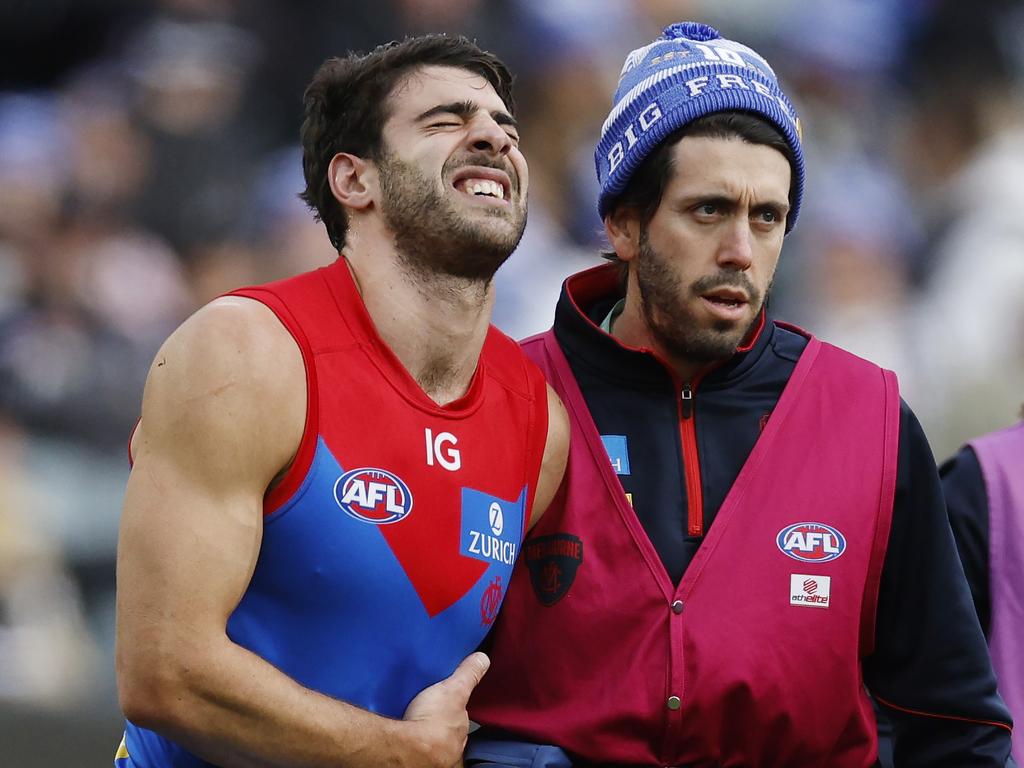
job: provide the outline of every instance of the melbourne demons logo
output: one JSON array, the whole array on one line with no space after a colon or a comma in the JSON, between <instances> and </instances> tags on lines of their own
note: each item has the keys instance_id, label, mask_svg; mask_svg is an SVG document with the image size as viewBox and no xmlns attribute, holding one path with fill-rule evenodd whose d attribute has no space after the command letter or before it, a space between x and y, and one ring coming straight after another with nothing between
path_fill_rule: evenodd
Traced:
<instances>
[{"instance_id":1,"label":"melbourne demons logo","mask_svg":"<svg viewBox=\"0 0 1024 768\"><path fill-rule=\"evenodd\" d=\"M388 471L375 468L360 468L351 470L339 477L334 486L334 497L339 506L346 514L359 521L379 525L394 523L408 516L412 509L413 503L412 495L407 485L396 475Z\"/></svg>"},{"instance_id":2,"label":"melbourne demons logo","mask_svg":"<svg viewBox=\"0 0 1024 768\"><path fill-rule=\"evenodd\" d=\"M780 550L788 556L801 561L819 563L834 560L842 555L846 547L845 537L835 528L821 523L805 522L791 525L781 530L777 537L777 544Z\"/></svg>"},{"instance_id":3,"label":"melbourne demons logo","mask_svg":"<svg viewBox=\"0 0 1024 768\"><path fill-rule=\"evenodd\" d=\"M494 621L496 617L502 601L503 595L502 578L499 576L490 582L489 586L485 589L482 597L480 606L481 616L481 625L486 626L491 625Z\"/></svg>"}]
</instances>

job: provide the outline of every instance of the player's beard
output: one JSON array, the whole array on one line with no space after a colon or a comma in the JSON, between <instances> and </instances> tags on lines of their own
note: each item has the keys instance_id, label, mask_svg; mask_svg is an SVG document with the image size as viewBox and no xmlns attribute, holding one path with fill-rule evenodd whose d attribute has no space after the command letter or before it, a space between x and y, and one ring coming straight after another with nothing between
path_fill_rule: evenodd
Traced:
<instances>
[{"instance_id":1,"label":"player's beard","mask_svg":"<svg viewBox=\"0 0 1024 768\"><path fill-rule=\"evenodd\" d=\"M486 284L518 245L526 225L526 206L519 198L518 180L511 175L510 203L507 208L479 208L472 210L458 210L455 196L461 194L450 187L447 195L435 179L429 179L414 165L386 152L378 164L382 191L381 214L394 235L396 249L400 257L415 274L449 276ZM441 172L446 184L458 167L469 165L507 169L485 158L469 157L447 162Z\"/></svg>"},{"instance_id":2,"label":"player's beard","mask_svg":"<svg viewBox=\"0 0 1024 768\"><path fill-rule=\"evenodd\" d=\"M703 277L684 287L670 260L652 248L649 242L647 228L643 227L640 234L639 251L635 266L643 316L651 334L670 357L677 360L705 364L726 359L733 355L749 333L761 310L763 297L745 273L722 269L716 274ZM739 288L746 292L750 307L754 309L750 322L745 324L707 318L694 310L694 303L699 302L702 294L724 286Z\"/></svg>"}]
</instances>

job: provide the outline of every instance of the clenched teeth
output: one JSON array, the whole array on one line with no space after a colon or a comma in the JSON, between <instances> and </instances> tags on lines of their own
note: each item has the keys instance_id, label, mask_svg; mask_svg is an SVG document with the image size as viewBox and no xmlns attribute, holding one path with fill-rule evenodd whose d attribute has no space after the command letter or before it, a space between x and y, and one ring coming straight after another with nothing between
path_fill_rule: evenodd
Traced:
<instances>
[{"instance_id":1,"label":"clenched teeth","mask_svg":"<svg viewBox=\"0 0 1024 768\"><path fill-rule=\"evenodd\" d=\"M488 196L500 199L504 199L504 191L502 185L492 180L469 178L459 182L458 188L467 194Z\"/></svg>"}]
</instances>

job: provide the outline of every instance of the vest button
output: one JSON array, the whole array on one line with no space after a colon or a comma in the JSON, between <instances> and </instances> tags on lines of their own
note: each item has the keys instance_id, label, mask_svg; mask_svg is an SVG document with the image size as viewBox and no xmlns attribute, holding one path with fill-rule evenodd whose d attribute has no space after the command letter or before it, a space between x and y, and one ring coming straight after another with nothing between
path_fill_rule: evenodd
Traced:
<instances>
[{"instance_id":1,"label":"vest button","mask_svg":"<svg viewBox=\"0 0 1024 768\"><path fill-rule=\"evenodd\" d=\"M672 696L668 697L667 704L667 708L674 711L680 709L681 703L681 699L677 696Z\"/></svg>"},{"instance_id":2,"label":"vest button","mask_svg":"<svg viewBox=\"0 0 1024 768\"><path fill-rule=\"evenodd\" d=\"M684 605L682 600L676 599L671 605L672 612L677 615L682 613Z\"/></svg>"}]
</instances>

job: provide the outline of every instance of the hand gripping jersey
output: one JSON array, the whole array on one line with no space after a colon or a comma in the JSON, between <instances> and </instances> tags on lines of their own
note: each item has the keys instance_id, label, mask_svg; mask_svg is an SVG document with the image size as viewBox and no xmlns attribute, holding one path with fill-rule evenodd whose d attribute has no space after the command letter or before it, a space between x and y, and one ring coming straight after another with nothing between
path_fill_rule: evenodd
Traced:
<instances>
[{"instance_id":1,"label":"hand gripping jersey","mask_svg":"<svg viewBox=\"0 0 1024 768\"><path fill-rule=\"evenodd\" d=\"M982 470L989 507L989 580L991 599L991 626L989 643L1000 692L1017 723L1013 731L1013 757L1019 762L1024 761L1024 729L1020 722L1024 715L1024 601L1021 597L1021 586L1024 575L1024 422L969 442L975 452Z\"/></svg>"},{"instance_id":2,"label":"hand gripping jersey","mask_svg":"<svg viewBox=\"0 0 1024 768\"><path fill-rule=\"evenodd\" d=\"M639 765L863 768L873 763L877 750L874 715L862 682L861 661L873 648L875 608L894 499L900 404L894 375L811 337L777 405L678 586L672 582L624 494L564 354L551 332L523 343L568 407L572 432L569 463L561 490L527 541L491 648L492 666L470 701L472 719L537 744L555 744L591 762Z\"/></svg>"},{"instance_id":3,"label":"hand gripping jersey","mask_svg":"<svg viewBox=\"0 0 1024 768\"><path fill-rule=\"evenodd\" d=\"M543 376L510 339L490 327L469 392L443 408L430 401L377 334L343 258L331 266L273 284L236 291L233 295L255 298L273 310L298 343L306 366L308 407L304 434L293 468L266 497L263 541L251 583L228 623L229 636L309 688L387 716L400 717L416 693L448 676L488 633L503 598L531 508L547 433L546 385ZM155 768L208 765L167 739L129 723L117 764Z\"/></svg>"}]
</instances>

